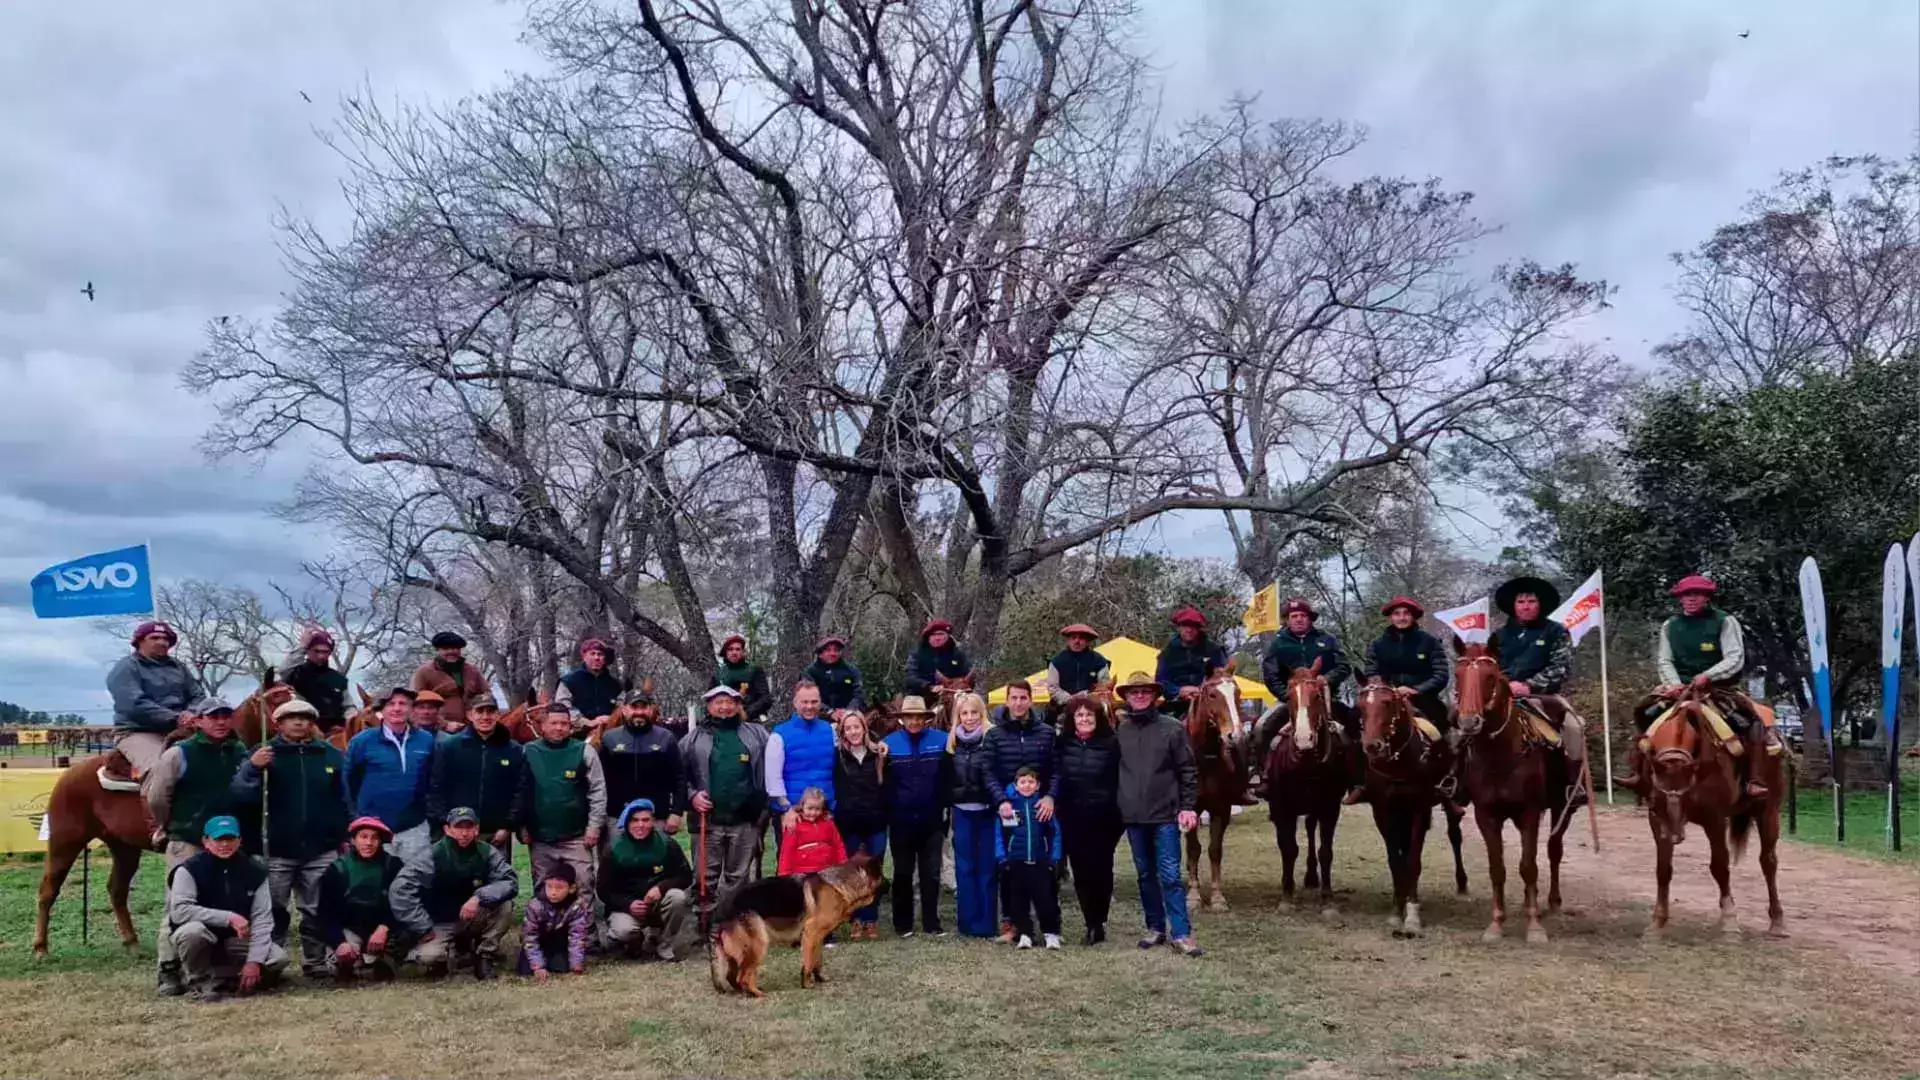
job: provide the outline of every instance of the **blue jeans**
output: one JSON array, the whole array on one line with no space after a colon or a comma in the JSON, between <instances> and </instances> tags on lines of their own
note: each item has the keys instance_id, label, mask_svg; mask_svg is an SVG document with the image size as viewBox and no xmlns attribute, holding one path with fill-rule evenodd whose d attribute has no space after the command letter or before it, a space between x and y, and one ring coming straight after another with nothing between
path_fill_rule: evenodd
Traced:
<instances>
[{"instance_id":1,"label":"blue jeans","mask_svg":"<svg viewBox=\"0 0 1920 1080\"><path fill-rule=\"evenodd\" d=\"M849 857L864 851L872 858L875 873L879 873L884 867L884 859L887 848L887 832L884 828L871 834L843 833L843 842ZM856 910L852 917L855 923L871 924L877 922L878 908L878 893L875 901Z\"/></svg>"},{"instance_id":2,"label":"blue jeans","mask_svg":"<svg viewBox=\"0 0 1920 1080\"><path fill-rule=\"evenodd\" d=\"M991 808L973 811L957 809L953 810L953 840L956 880L956 913L958 931L965 936L991 938L997 934L997 903L995 833L998 826L996 812Z\"/></svg>"},{"instance_id":3,"label":"blue jeans","mask_svg":"<svg viewBox=\"0 0 1920 1080\"><path fill-rule=\"evenodd\" d=\"M1181 834L1176 823L1130 824L1126 829L1137 873L1139 890L1147 927L1150 933L1165 933L1175 940L1191 936L1185 887L1181 873Z\"/></svg>"}]
</instances>

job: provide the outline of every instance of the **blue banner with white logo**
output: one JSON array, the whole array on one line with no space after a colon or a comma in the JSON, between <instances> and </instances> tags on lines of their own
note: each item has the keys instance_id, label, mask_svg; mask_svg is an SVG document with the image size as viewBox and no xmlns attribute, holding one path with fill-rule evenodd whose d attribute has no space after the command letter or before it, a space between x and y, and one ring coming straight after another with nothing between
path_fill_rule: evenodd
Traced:
<instances>
[{"instance_id":1,"label":"blue banner with white logo","mask_svg":"<svg viewBox=\"0 0 1920 1080\"><path fill-rule=\"evenodd\" d=\"M60 618L144 614L154 611L147 546L144 544L86 556L45 569L31 580L33 610L38 618Z\"/></svg>"}]
</instances>

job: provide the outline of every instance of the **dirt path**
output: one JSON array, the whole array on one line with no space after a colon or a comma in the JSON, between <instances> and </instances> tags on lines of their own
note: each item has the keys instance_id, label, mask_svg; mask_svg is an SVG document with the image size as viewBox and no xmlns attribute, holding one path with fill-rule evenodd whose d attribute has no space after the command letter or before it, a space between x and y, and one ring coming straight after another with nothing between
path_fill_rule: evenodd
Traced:
<instances>
[{"instance_id":1,"label":"dirt path","mask_svg":"<svg viewBox=\"0 0 1920 1080\"><path fill-rule=\"evenodd\" d=\"M1920 981L1920 871L1782 839L1780 846L1779 888L1792 944L1830 955L1843 955L1858 964ZM1598 897L1641 902L1650 908L1655 896L1655 849L1643 810L1619 807L1600 810L1601 851L1593 852L1584 810L1567 834L1565 889ZM1710 924L1717 918L1718 892L1707 866L1708 845L1697 827L1690 827L1687 841L1676 849L1672 900L1675 923ZM1746 934L1763 933L1767 925L1765 882L1757 863L1757 837L1733 870L1732 890L1743 929Z\"/></svg>"}]
</instances>

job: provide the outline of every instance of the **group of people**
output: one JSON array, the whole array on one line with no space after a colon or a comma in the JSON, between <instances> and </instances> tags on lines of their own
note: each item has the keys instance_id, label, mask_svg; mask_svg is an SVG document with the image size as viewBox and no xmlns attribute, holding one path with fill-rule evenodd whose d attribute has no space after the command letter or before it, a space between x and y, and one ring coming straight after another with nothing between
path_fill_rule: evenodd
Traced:
<instances>
[{"instance_id":1,"label":"group of people","mask_svg":"<svg viewBox=\"0 0 1920 1080\"><path fill-rule=\"evenodd\" d=\"M694 910L709 916L750 879L770 825L781 874L814 872L863 852L880 861L893 850L890 903L896 936L945 935L939 904L944 849L951 838L958 932L1024 947L1061 947L1060 884L1069 866L1088 946L1106 941L1118 840L1129 839L1147 931L1138 944L1198 956L1181 876L1180 834L1196 825L1196 761L1179 717L1229 658L1195 608L1180 609L1155 673L1135 672L1116 684L1092 626L1069 624L1043 678L1052 712L1036 708L1032 686L1016 680L997 709L966 687L973 666L943 619L923 627L891 734L877 739L869 723L864 682L839 636L824 637L793 691L788 718L772 725L769 682L737 634L723 642L701 722L684 732L664 724L656 701L612 674L610 645L592 638L527 737L507 729L488 683L451 631L433 638L435 657L374 705L379 720L337 750L323 736L346 720L345 679L329 665L333 640L316 630L285 678L299 695L273 709L274 737L251 749L233 735L234 708L204 694L171 652L178 638L163 621L144 623L108 679L122 731L118 748L137 777L164 854L169 883L157 978L161 994L250 992L289 964L290 915L298 912L300 968L307 979L389 979L404 960L441 972L469 959L476 978L494 978L519 896L512 844L526 844L533 876L516 967L534 980L583 969L593 950L677 960ZM1571 639L1544 614L1560 602L1550 582L1523 577L1500 587L1499 659L1517 701L1557 694L1568 673ZM1683 611L1662 630L1663 695L1689 685L1728 690L1743 665L1738 621L1711 605L1713 583L1695 575L1680 583ZM1441 733L1448 729L1446 645L1419 627L1422 604L1402 595L1384 606L1391 625L1367 648L1358 676L1392 686ZM1285 684L1292 669L1317 667L1333 694L1355 672L1308 602L1291 600L1261 667L1281 703L1255 733L1255 762L1287 719ZM853 939L878 937L878 900L853 914ZM1576 769L1582 742L1575 718L1560 734ZM696 870L681 847L692 822L705 863ZM933 694L948 700L948 730L931 727ZM1342 724L1353 715L1333 697Z\"/></svg>"}]
</instances>

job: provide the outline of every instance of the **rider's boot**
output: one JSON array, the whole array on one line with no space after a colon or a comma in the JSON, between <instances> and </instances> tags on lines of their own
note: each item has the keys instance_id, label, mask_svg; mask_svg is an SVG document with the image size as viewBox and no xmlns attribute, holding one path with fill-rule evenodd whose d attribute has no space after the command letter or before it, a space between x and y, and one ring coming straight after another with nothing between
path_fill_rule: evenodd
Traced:
<instances>
[{"instance_id":1,"label":"rider's boot","mask_svg":"<svg viewBox=\"0 0 1920 1080\"><path fill-rule=\"evenodd\" d=\"M1758 722L1751 725L1743 737L1746 747L1744 766L1745 794L1750 799L1766 799L1770 790L1759 778L1767 756L1767 732Z\"/></svg>"},{"instance_id":2,"label":"rider's boot","mask_svg":"<svg viewBox=\"0 0 1920 1080\"><path fill-rule=\"evenodd\" d=\"M1625 773L1617 779L1617 784L1640 793L1645 781L1644 771L1646 766L1645 755L1640 746L1639 738L1637 737L1630 745Z\"/></svg>"},{"instance_id":3,"label":"rider's boot","mask_svg":"<svg viewBox=\"0 0 1920 1080\"><path fill-rule=\"evenodd\" d=\"M165 997L176 997L184 995L187 991L181 966L176 960L162 963L158 966L156 980L156 990L159 995Z\"/></svg>"}]
</instances>

